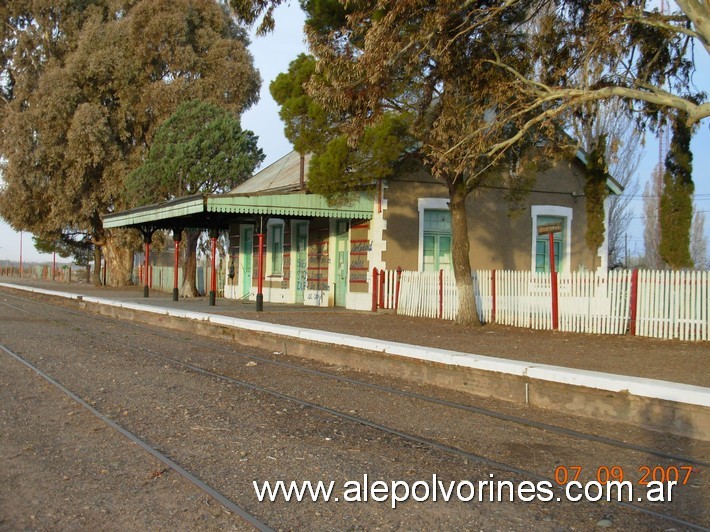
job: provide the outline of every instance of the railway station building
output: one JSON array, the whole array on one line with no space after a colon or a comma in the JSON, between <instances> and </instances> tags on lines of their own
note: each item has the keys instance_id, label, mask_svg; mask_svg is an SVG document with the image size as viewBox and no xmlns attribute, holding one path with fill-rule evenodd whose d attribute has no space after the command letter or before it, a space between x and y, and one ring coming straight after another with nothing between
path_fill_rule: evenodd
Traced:
<instances>
[{"instance_id":1,"label":"railway station building","mask_svg":"<svg viewBox=\"0 0 710 532\"><path fill-rule=\"evenodd\" d=\"M447 188L424 168L411 166L358 192L343 204L330 205L325 197L308 192L308 159L293 151L226 194L193 196L105 215L104 228L133 227L140 230L148 243L153 232L162 229L172 230L176 240L185 227L209 230L213 245L219 232L229 233L228 257L224 261L224 285L218 288L225 298L285 303L366 310L371 309L373 269L429 271L451 270L451 223ZM586 157L581 151L574 158L561 161L539 173L529 193L512 212L504 189L492 188L480 190L467 199L471 268L477 269L550 271L548 238L537 230L542 226L553 224L559 229L554 235L554 259L556 271L607 270L607 242L594 255L585 244L586 218L584 187L586 176ZM607 184L610 194L620 194L623 188L609 176Z\"/></svg>"}]
</instances>

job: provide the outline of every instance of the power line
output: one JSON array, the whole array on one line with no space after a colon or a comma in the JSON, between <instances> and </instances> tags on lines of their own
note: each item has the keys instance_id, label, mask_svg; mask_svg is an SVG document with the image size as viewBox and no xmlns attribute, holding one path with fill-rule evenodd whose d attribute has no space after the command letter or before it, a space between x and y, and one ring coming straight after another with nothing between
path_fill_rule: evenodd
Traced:
<instances>
[{"instance_id":1,"label":"power line","mask_svg":"<svg viewBox=\"0 0 710 532\"><path fill-rule=\"evenodd\" d=\"M622 195L620 196L632 199L657 199L662 196L656 195L647 195L642 194L638 195ZM703 193L701 194L693 194L693 199L705 201L710 200L710 194Z\"/></svg>"},{"instance_id":2,"label":"power line","mask_svg":"<svg viewBox=\"0 0 710 532\"><path fill-rule=\"evenodd\" d=\"M632 220L642 220L646 218L646 216L634 216L629 218ZM706 213L710 212L710 210L699 210L697 211L693 211L693 214L700 213Z\"/></svg>"}]
</instances>

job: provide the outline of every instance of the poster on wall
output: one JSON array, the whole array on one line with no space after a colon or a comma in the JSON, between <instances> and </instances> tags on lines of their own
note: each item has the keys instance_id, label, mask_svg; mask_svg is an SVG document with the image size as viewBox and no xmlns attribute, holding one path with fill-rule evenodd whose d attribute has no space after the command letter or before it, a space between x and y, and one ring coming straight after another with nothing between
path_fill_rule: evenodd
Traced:
<instances>
[{"instance_id":1,"label":"poster on wall","mask_svg":"<svg viewBox=\"0 0 710 532\"><path fill-rule=\"evenodd\" d=\"M369 254L372 244L368 237L369 235L369 221L351 226L350 237L349 276L351 292L368 292L369 259Z\"/></svg>"},{"instance_id":2,"label":"poster on wall","mask_svg":"<svg viewBox=\"0 0 710 532\"><path fill-rule=\"evenodd\" d=\"M308 244L308 267L307 290L326 291L329 289L328 280L328 240L318 241Z\"/></svg>"}]
</instances>

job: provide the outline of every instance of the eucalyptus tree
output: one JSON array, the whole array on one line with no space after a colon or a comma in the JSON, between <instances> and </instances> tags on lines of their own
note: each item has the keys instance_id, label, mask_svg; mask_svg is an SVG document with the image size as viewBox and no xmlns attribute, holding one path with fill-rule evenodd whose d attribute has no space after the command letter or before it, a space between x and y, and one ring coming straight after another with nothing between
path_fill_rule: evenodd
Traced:
<instances>
[{"instance_id":1,"label":"eucalyptus tree","mask_svg":"<svg viewBox=\"0 0 710 532\"><path fill-rule=\"evenodd\" d=\"M676 12L661 12L654 3L638 0L627 2L604 0L592 3L570 0L562 2L515 0L510 5L525 4L535 8L537 22L527 47L536 64L536 76L520 72L502 55L494 63L511 74L516 80L507 87L520 95L516 107L509 109L511 116L528 115L518 134L530 128L554 128L561 117L577 113L596 102L616 100L626 102L623 114L636 120L637 129L670 127L673 131L672 150L666 161L658 217L660 230L654 230L651 215L645 237L649 243L660 236L657 259L652 245L648 254L654 263L660 260L672 268L688 267L691 263L689 248L693 186L691 168L690 137L699 122L710 115L710 106L702 89L695 84L696 54L710 55L710 4L693 0L678 0ZM500 154L516 139L515 134L489 148L489 155Z\"/></svg>"},{"instance_id":2,"label":"eucalyptus tree","mask_svg":"<svg viewBox=\"0 0 710 532\"><path fill-rule=\"evenodd\" d=\"M199 98L239 114L257 101L260 79L247 48L245 33L217 0L149 0L33 1L9 0L1 6L0 83L2 87L0 153L6 162L3 173L6 184L0 195L0 213L13 227L46 236L83 232L97 246L105 246L114 282L127 282L133 256L102 225L101 214L131 206L122 195L126 175L141 164L157 128L184 101Z\"/></svg>"},{"instance_id":3,"label":"eucalyptus tree","mask_svg":"<svg viewBox=\"0 0 710 532\"><path fill-rule=\"evenodd\" d=\"M403 1L394 3L348 2L340 17L324 17L322 7L329 4L335 10L338 5L326 0L314 0L303 4L317 15L306 20L310 46L318 61L318 76L311 79L307 91L322 105L342 118L339 128L342 134L324 150L320 159L314 156L311 170L318 169L318 162L329 162L328 170L339 170L340 180L348 186L385 175L404 154L418 158L447 189L452 221L452 261L459 297L458 323L478 323L472 284L468 230L469 209L475 208L475 201L467 201L474 191L490 185L503 186L515 192L528 185L535 162L524 154L521 140L515 150L507 151L505 164L497 164L484 155L484 148L500 137L500 131L516 130L517 125L511 120L502 127L489 127L498 122L498 110L507 107L513 94L501 92L498 87L506 81L507 73L492 65L497 50L508 55L520 71L525 71L531 65L519 46L526 38L520 27L526 12L522 11L490 20L484 28L467 28L466 22L475 9L474 5L453 1ZM356 148L348 153L347 146Z\"/></svg>"},{"instance_id":4,"label":"eucalyptus tree","mask_svg":"<svg viewBox=\"0 0 710 532\"><path fill-rule=\"evenodd\" d=\"M657 2L642 0L600 0L593 2L581 0L512 0L501 5L483 6L470 20L471 25L481 25L487 16L498 16L501 11L525 7L534 19L526 49L536 66L534 72L521 72L505 54L499 53L493 64L511 74L513 81L504 89L519 92L518 105L507 110L511 116L528 116L517 133L491 146L487 153L492 156L501 153L530 128L555 127L559 119L590 102L622 98L641 126L655 127L676 111L681 112L687 125L691 126L710 116L710 103L705 102L706 94L695 84L696 54L710 55L710 3L696 0L677 0L677 9L666 13L659 11ZM591 70L595 76L584 75Z\"/></svg>"},{"instance_id":5,"label":"eucalyptus tree","mask_svg":"<svg viewBox=\"0 0 710 532\"><path fill-rule=\"evenodd\" d=\"M682 112L688 127L710 115L710 105L694 83L695 63L693 54L710 52L710 4L693 0L678 0L675 13L661 13L647 1L512 0L501 3L405 0L395 2L368 0L302 0L301 4L309 15L309 42L323 75L319 81L310 84L309 92L322 106L345 113L346 145L355 147L367 128L391 111L411 114L411 130L434 174L449 185L454 226L456 276L460 283L468 278L464 248L461 199L484 182L505 158L519 161L520 146L540 136L556 138L561 124L566 124L570 114L590 102L622 98L642 129L663 124L674 109ZM265 32L273 27L273 10L282 0L230 0L230 4L248 20L256 23L264 15L260 29ZM461 301L464 316L471 316L471 302ZM578 75L593 69L595 76Z\"/></svg>"}]
</instances>

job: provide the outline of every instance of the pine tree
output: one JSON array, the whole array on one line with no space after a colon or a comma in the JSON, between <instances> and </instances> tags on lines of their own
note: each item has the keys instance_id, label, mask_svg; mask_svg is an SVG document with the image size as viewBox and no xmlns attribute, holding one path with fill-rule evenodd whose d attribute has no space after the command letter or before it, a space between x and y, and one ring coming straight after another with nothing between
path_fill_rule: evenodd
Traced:
<instances>
[{"instance_id":1,"label":"pine tree","mask_svg":"<svg viewBox=\"0 0 710 532\"><path fill-rule=\"evenodd\" d=\"M128 176L126 183L127 195L131 204L139 205L159 202L182 196L211 193L225 193L250 177L255 169L264 159L264 154L257 144L257 137L250 131L241 129L240 121L232 114L218 106L199 100L193 100L181 104L172 116L161 125L156 133L145 162ZM200 231L186 228L184 277L180 295L190 297L198 295L196 287L196 252Z\"/></svg>"},{"instance_id":2,"label":"pine tree","mask_svg":"<svg viewBox=\"0 0 710 532\"><path fill-rule=\"evenodd\" d=\"M687 116L682 112L677 112L672 125L672 137L669 153L666 159L666 169L663 179L664 186L660 202L660 211L659 216L661 237L659 251L662 259L671 269L689 268L693 266L690 251L690 232L693 212L692 201L694 186L692 179L692 154L690 150L691 129L687 124Z\"/></svg>"}]
</instances>

